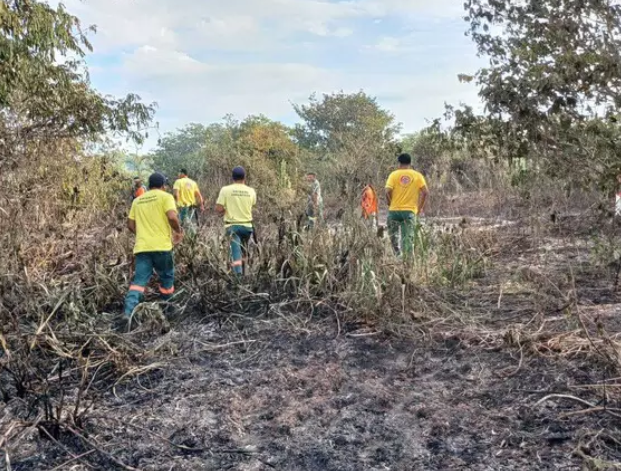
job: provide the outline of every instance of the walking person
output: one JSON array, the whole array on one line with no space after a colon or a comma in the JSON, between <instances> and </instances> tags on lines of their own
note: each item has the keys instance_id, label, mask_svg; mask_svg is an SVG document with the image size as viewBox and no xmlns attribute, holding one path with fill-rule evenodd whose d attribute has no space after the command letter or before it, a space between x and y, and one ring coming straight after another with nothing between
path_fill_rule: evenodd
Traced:
<instances>
[{"instance_id":1,"label":"walking person","mask_svg":"<svg viewBox=\"0 0 621 471\"><path fill-rule=\"evenodd\" d=\"M375 229L377 227L378 205L378 200L376 191L374 187L369 183L364 188L362 192L361 201L362 215L367 224L371 229Z\"/></svg>"},{"instance_id":2,"label":"walking person","mask_svg":"<svg viewBox=\"0 0 621 471\"><path fill-rule=\"evenodd\" d=\"M248 244L253 234L253 208L256 204L257 199L255 190L246 185L246 170L239 166L232 170L232 184L225 186L220 190L215 209L218 214L224 218L226 233L230 238L230 258L232 271L237 275L244 275L248 260Z\"/></svg>"},{"instance_id":3,"label":"walking person","mask_svg":"<svg viewBox=\"0 0 621 471\"><path fill-rule=\"evenodd\" d=\"M205 208L203 197L196 182L187 176L187 169L181 169L179 173L178 177L173 186L173 190L174 198L179 209L179 217L182 225L186 227L192 227L197 207L203 212Z\"/></svg>"},{"instance_id":4,"label":"walking person","mask_svg":"<svg viewBox=\"0 0 621 471\"><path fill-rule=\"evenodd\" d=\"M155 271L159 279L159 289L162 300L168 301L174 292L174 273L173 246L179 243L184 236L178 218L177 210L173 196L164 191L165 177L159 173L154 173L149 178L149 190L133 201L127 223L129 230L135 234L135 243L133 252L135 256L135 269L134 276L125 299L124 316L125 320L129 321L137 305L142 301L146 287Z\"/></svg>"},{"instance_id":5,"label":"walking person","mask_svg":"<svg viewBox=\"0 0 621 471\"><path fill-rule=\"evenodd\" d=\"M398 156L399 168L390 174L385 185L387 202L389 207L387 222L388 230L395 255L408 258L412 257L417 228L417 216L422 215L428 194L427 184L423 175L412 168L412 159L409 154L405 153Z\"/></svg>"},{"instance_id":6,"label":"walking person","mask_svg":"<svg viewBox=\"0 0 621 471\"><path fill-rule=\"evenodd\" d=\"M133 200L144 194L147 190L145 186L143 185L142 180L139 176L135 176L133 180L132 200Z\"/></svg>"},{"instance_id":7,"label":"walking person","mask_svg":"<svg viewBox=\"0 0 621 471\"><path fill-rule=\"evenodd\" d=\"M308 193L306 213L307 219L306 230L311 229L322 223L323 219L323 202L321 186L314 172L309 172L306 176L307 180L310 184L309 195Z\"/></svg>"}]
</instances>

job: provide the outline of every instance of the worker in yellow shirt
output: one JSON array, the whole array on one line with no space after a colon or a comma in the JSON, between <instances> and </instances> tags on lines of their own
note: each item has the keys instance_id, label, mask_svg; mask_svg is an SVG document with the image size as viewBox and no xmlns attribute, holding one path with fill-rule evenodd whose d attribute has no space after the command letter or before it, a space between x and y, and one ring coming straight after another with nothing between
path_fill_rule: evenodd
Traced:
<instances>
[{"instance_id":1,"label":"worker in yellow shirt","mask_svg":"<svg viewBox=\"0 0 621 471\"><path fill-rule=\"evenodd\" d=\"M412 157L405 153L398 156L399 168L390 174L386 183L386 197L389 208L387 223L389 234L394 251L397 256L401 255L402 251L404 256L411 257L413 253L413 248L417 227L417 217L422 214L428 194L427 184L423 175L412 168Z\"/></svg>"},{"instance_id":2,"label":"worker in yellow shirt","mask_svg":"<svg viewBox=\"0 0 621 471\"><path fill-rule=\"evenodd\" d=\"M128 229L136 235L134 248L135 260L135 271L133 279L125 299L125 307L124 312L126 320L130 320L136 306L141 302L145 289L155 270L159 278L161 298L166 301L171 297L174 291L174 279L173 244L177 244L183 239L183 233L178 218L176 206L173 196L164 191L165 177L159 173L154 173L149 178L149 190L133 201L128 219Z\"/></svg>"},{"instance_id":3,"label":"worker in yellow shirt","mask_svg":"<svg viewBox=\"0 0 621 471\"><path fill-rule=\"evenodd\" d=\"M248 243L253 233L253 208L256 204L256 193L254 189L246 185L246 173L244 167L235 167L232 172L233 183L221 189L216 202L216 211L219 215L223 216L227 235L231 238L230 247L231 266L234 273L241 275L245 273L245 266L247 262Z\"/></svg>"},{"instance_id":4,"label":"worker in yellow shirt","mask_svg":"<svg viewBox=\"0 0 621 471\"><path fill-rule=\"evenodd\" d=\"M173 192L175 200L179 209L179 217L182 225L191 224L194 218L197 205L203 213L204 209L204 200L196 182L188 177L186 169L181 169L178 177L173 186Z\"/></svg>"}]
</instances>

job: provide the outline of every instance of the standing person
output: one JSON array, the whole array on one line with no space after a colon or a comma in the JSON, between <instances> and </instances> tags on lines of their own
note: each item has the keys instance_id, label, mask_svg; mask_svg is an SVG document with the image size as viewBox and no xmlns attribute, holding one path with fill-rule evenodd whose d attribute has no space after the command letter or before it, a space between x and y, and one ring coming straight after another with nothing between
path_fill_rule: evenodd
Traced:
<instances>
[{"instance_id":1,"label":"standing person","mask_svg":"<svg viewBox=\"0 0 621 471\"><path fill-rule=\"evenodd\" d=\"M256 193L254 189L246 185L246 173L244 167L238 166L233 169L232 176L233 183L221 189L216 202L216 212L223 217L227 235L231 238L230 245L231 268L235 274L240 275L244 274L248 255L248 243L253 233L253 208L256 204Z\"/></svg>"},{"instance_id":2,"label":"standing person","mask_svg":"<svg viewBox=\"0 0 621 471\"><path fill-rule=\"evenodd\" d=\"M149 178L149 190L143 195L134 200L128 218L128 229L136 235L134 248L135 262L135 271L133 279L125 299L125 307L124 311L125 319L129 320L136 306L141 302L145 288L152 276L154 269L159 278L161 298L166 301L171 297L174 291L174 266L172 248L182 240L183 234L178 218L176 206L173 196L164 191L165 177L159 173L154 173Z\"/></svg>"},{"instance_id":3,"label":"standing person","mask_svg":"<svg viewBox=\"0 0 621 471\"><path fill-rule=\"evenodd\" d=\"M391 173L386 182L386 197L389 208L387 223L389 233L394 252L398 256L402 254L410 258L413 254L413 246L416 235L417 221L417 216L422 214L428 194L428 190L424 176L412 168L411 164L412 160L409 154L404 153L398 156L399 168ZM399 246L399 231L401 244Z\"/></svg>"},{"instance_id":4,"label":"standing person","mask_svg":"<svg viewBox=\"0 0 621 471\"><path fill-rule=\"evenodd\" d=\"M370 227L374 229L377 225L378 201L377 194L375 189L369 182L364 188L362 192L361 202L362 212L363 217Z\"/></svg>"},{"instance_id":5,"label":"standing person","mask_svg":"<svg viewBox=\"0 0 621 471\"><path fill-rule=\"evenodd\" d=\"M323 201L320 182L318 181L314 172L309 172L306 176L308 182L310 182L310 190L308 196L306 213L307 219L307 224L306 228L310 229L321 223L323 220Z\"/></svg>"},{"instance_id":6,"label":"standing person","mask_svg":"<svg viewBox=\"0 0 621 471\"><path fill-rule=\"evenodd\" d=\"M197 206L199 205L202 213L204 210L204 200L196 182L188 177L186 169L181 169L179 173L178 177L173 186L173 192L175 200L179 209L179 215L182 225L191 224L194 217Z\"/></svg>"},{"instance_id":7,"label":"standing person","mask_svg":"<svg viewBox=\"0 0 621 471\"><path fill-rule=\"evenodd\" d=\"M133 198L131 199L135 199L144 194L147 190L145 186L143 185L142 180L139 176L135 176L133 180Z\"/></svg>"}]
</instances>

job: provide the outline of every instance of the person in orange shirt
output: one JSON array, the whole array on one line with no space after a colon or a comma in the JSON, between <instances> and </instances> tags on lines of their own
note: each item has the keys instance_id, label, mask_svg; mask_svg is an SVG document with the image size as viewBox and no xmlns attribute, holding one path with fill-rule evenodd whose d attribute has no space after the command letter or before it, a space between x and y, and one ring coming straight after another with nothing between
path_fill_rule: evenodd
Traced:
<instances>
[{"instance_id":1,"label":"person in orange shirt","mask_svg":"<svg viewBox=\"0 0 621 471\"><path fill-rule=\"evenodd\" d=\"M135 176L134 178L133 195L133 199L135 199L143 195L146 191L146 189L142 182L141 178L139 176Z\"/></svg>"},{"instance_id":2,"label":"person in orange shirt","mask_svg":"<svg viewBox=\"0 0 621 471\"><path fill-rule=\"evenodd\" d=\"M362 215L365 220L371 228L376 228L377 224L378 205L378 201L377 194L374 187L370 184L367 184L362 191L361 204L362 211Z\"/></svg>"}]
</instances>

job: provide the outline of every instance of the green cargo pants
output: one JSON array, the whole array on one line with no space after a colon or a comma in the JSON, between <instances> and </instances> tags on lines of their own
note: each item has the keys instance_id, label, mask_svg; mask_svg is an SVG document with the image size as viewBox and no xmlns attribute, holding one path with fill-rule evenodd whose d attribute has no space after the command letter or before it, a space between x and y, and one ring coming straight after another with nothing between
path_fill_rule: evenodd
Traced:
<instances>
[{"instance_id":1,"label":"green cargo pants","mask_svg":"<svg viewBox=\"0 0 621 471\"><path fill-rule=\"evenodd\" d=\"M417 227L417 217L415 213L411 211L389 211L387 221L387 226L394 253L398 256L402 254L407 257L412 257Z\"/></svg>"}]
</instances>

